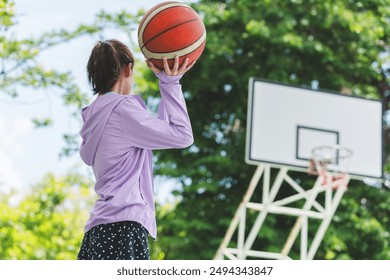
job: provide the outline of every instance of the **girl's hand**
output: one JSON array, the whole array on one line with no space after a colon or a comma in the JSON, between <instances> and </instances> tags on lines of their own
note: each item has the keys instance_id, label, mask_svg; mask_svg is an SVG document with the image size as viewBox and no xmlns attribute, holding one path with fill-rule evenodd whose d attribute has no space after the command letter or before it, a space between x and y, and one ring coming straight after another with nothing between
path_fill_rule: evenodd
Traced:
<instances>
[{"instance_id":1,"label":"girl's hand","mask_svg":"<svg viewBox=\"0 0 390 280\"><path fill-rule=\"evenodd\" d=\"M174 64L172 68L169 68L168 62L166 57L163 58L163 64L165 73L170 76L177 76L182 75L188 71L192 68L196 61L192 62L189 66L188 63L188 58L185 59L185 60L179 68L179 58L177 55L175 58ZM162 70L156 67L151 61L147 60L146 61L147 65L157 76Z\"/></svg>"}]
</instances>

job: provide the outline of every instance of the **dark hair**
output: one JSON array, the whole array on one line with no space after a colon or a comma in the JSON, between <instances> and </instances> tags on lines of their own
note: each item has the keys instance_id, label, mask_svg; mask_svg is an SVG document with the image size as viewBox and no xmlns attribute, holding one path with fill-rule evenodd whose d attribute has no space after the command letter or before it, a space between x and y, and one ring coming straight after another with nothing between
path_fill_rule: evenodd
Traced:
<instances>
[{"instance_id":1,"label":"dark hair","mask_svg":"<svg viewBox=\"0 0 390 280\"><path fill-rule=\"evenodd\" d=\"M110 91L118 79L122 69L130 63L134 66L134 58L131 52L126 45L117 40L108 40L104 41L98 41L92 50L91 54L88 61L87 66L88 80L92 87L94 94L100 93L103 94Z\"/></svg>"}]
</instances>

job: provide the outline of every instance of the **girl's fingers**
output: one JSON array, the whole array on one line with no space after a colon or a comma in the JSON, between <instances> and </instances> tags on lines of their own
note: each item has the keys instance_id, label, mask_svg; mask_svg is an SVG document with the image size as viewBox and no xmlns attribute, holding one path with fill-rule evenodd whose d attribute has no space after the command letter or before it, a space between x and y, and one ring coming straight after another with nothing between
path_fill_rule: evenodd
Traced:
<instances>
[{"instance_id":1,"label":"girl's fingers","mask_svg":"<svg viewBox=\"0 0 390 280\"><path fill-rule=\"evenodd\" d=\"M174 75L178 75L177 74L179 67L179 57L177 56L175 56L174 63L172 70L172 74Z\"/></svg>"},{"instance_id":2,"label":"girl's fingers","mask_svg":"<svg viewBox=\"0 0 390 280\"><path fill-rule=\"evenodd\" d=\"M189 59L187 58L186 58L183 63L178 70L178 73L181 74L185 72L188 64Z\"/></svg>"},{"instance_id":3,"label":"girl's fingers","mask_svg":"<svg viewBox=\"0 0 390 280\"><path fill-rule=\"evenodd\" d=\"M166 57L163 57L163 62L164 70L167 75L172 75L171 69L169 67L168 62Z\"/></svg>"},{"instance_id":4,"label":"girl's fingers","mask_svg":"<svg viewBox=\"0 0 390 280\"><path fill-rule=\"evenodd\" d=\"M197 61L193 61L192 63L185 68L184 72L186 72L190 70L194 65L196 62Z\"/></svg>"},{"instance_id":5,"label":"girl's fingers","mask_svg":"<svg viewBox=\"0 0 390 280\"><path fill-rule=\"evenodd\" d=\"M145 61L147 65L155 74L158 74L162 71L154 65L151 61L147 60Z\"/></svg>"},{"instance_id":6,"label":"girl's fingers","mask_svg":"<svg viewBox=\"0 0 390 280\"><path fill-rule=\"evenodd\" d=\"M186 58L182 64L180 66L179 63L179 58L177 55L174 59L174 63L171 69L169 66L167 57L163 57L163 65L165 73L170 76L182 75L183 74L192 68L196 61L194 61L190 64L188 64L189 62L189 58ZM149 68L150 68L155 72L154 68L159 71L161 70L152 64L154 66L149 66L149 64L148 63Z\"/></svg>"}]
</instances>

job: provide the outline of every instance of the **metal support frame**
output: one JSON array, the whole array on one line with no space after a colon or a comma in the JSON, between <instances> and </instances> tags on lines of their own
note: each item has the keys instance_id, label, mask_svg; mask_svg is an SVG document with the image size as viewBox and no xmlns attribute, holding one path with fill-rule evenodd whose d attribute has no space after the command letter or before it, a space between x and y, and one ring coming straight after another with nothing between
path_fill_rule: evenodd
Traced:
<instances>
[{"instance_id":1,"label":"metal support frame","mask_svg":"<svg viewBox=\"0 0 390 280\"><path fill-rule=\"evenodd\" d=\"M349 176L345 175L335 181L328 178L334 178L328 173L320 175L311 189L305 190L288 175L289 167L281 167L271 187L271 166L267 164L259 164L251 180L248 188L233 218L222 242L214 258L215 259L244 259L251 257L265 259L291 259L288 255L299 234L300 234L300 259L313 259L346 189L349 181ZM297 220L290 233L281 251L282 252L269 252L252 250L252 246L257 236L260 234L261 228L268 214L296 216ZM283 182L287 182L289 186L295 190L296 194L275 201L275 199ZM321 223L311 242L308 241L309 218L321 220ZM247 209L257 210L259 213L247 236L246 235L248 225L246 222L246 213ZM263 176L262 203L250 202L251 198L261 178ZM233 236L237 229L238 226L238 233L237 248L228 248L229 244ZM300 208L289 207L285 205L305 199L304 207ZM325 191L325 200L323 205L316 200L318 195Z\"/></svg>"}]
</instances>

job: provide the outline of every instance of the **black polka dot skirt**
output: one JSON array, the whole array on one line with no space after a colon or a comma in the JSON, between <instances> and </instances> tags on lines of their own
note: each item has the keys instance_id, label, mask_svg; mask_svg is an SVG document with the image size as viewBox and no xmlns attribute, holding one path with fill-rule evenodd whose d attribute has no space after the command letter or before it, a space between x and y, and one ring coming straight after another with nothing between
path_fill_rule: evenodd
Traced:
<instances>
[{"instance_id":1,"label":"black polka dot skirt","mask_svg":"<svg viewBox=\"0 0 390 280\"><path fill-rule=\"evenodd\" d=\"M148 235L147 230L139 223L131 221L122 221L113 223L98 225L86 232L82 241L81 248L77 258L79 260L149 260Z\"/></svg>"}]
</instances>

